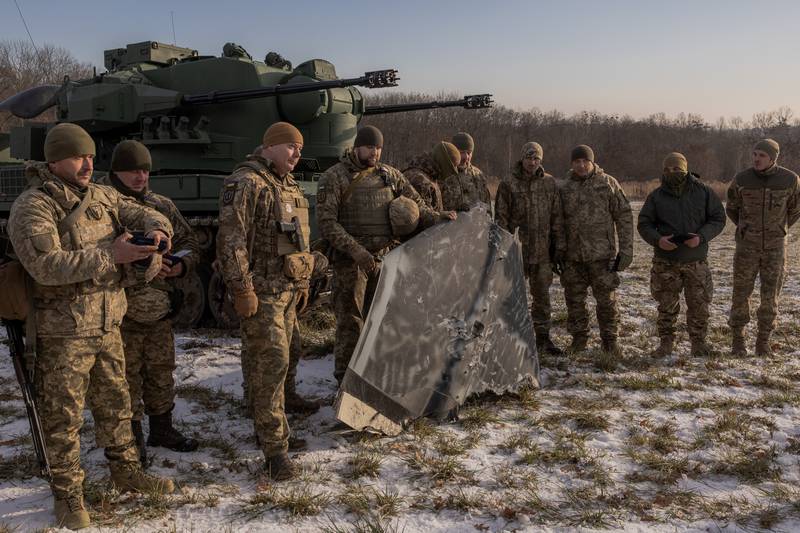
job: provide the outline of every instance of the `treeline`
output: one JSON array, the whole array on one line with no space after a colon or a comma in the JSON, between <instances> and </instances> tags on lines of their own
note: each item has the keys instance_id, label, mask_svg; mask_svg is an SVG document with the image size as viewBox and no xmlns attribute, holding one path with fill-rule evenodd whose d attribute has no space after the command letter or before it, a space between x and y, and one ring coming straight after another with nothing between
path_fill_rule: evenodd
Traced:
<instances>
[{"instance_id":1,"label":"treeline","mask_svg":"<svg viewBox=\"0 0 800 533\"><path fill-rule=\"evenodd\" d=\"M414 155L430 149L437 140L448 140L456 131L468 131L477 142L473 162L491 176L504 176L519 158L519 149L526 141L537 141L544 147L544 167L557 177L568 170L570 150L579 143L593 146L598 164L621 181L644 181L660 177L662 159L670 151L679 151L686 155L691 169L707 180L729 181L739 170L749 166L753 143L764 137L772 137L781 144L781 164L795 170L800 169L800 121L794 120L791 109L784 107L774 111L756 114L748 123L740 118L721 119L712 125L697 115L683 113L671 118L660 112L643 119L587 111L568 116L558 111L543 112L539 110L517 111L498 104L486 110L468 110L456 108L367 116L361 124L373 124L383 131L385 138L384 159L401 168ZM412 93L369 94L369 105L407 103L459 98L454 94L432 96Z\"/></svg>"}]
</instances>

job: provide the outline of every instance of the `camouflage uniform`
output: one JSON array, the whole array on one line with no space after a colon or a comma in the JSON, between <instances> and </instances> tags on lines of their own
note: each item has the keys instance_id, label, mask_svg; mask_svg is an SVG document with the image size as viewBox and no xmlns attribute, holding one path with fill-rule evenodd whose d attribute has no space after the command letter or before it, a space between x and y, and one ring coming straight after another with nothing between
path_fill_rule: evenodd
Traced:
<instances>
[{"instance_id":1,"label":"camouflage uniform","mask_svg":"<svg viewBox=\"0 0 800 533\"><path fill-rule=\"evenodd\" d=\"M633 225L630 205L617 180L595 165L594 173L585 178L581 178L570 171L560 187L560 194L563 208L566 244L566 261L561 279L564 288L568 314L567 327L574 339L587 339L589 331L589 320L586 308L586 300L589 286L597 303L596 309L601 338L604 343L615 343L618 334L619 316L616 303L615 290L619 284L619 274L610 270L617 252L617 239L619 243L619 252L632 257L633 251L632 237Z\"/></svg>"},{"instance_id":2,"label":"camouflage uniform","mask_svg":"<svg viewBox=\"0 0 800 533\"><path fill-rule=\"evenodd\" d=\"M125 363L119 327L126 310L126 299L121 285L122 273L115 265L111 250L112 242L124 231L121 226L138 227L145 231L160 230L171 236L172 229L168 220L156 212L129 201L112 188L91 184L83 191L50 174L46 163L31 163L26 170L31 186L16 199L11 210L8 229L15 252L33 280L34 307L37 332L37 351L35 377L37 399L52 473L51 487L57 500L81 493L84 473L80 466L80 430L83 424L82 412L87 397L94 417L97 446L103 447L112 467L138 469L138 456L131 431L131 411L125 375ZM92 196L88 207L71 231L61 234L58 225L90 191Z\"/></svg>"},{"instance_id":3,"label":"camouflage uniform","mask_svg":"<svg viewBox=\"0 0 800 533\"><path fill-rule=\"evenodd\" d=\"M443 203L442 192L437 181L440 173L434 160L431 153L429 152L413 158L409 163L408 167L402 172L405 177L422 199L427 206L437 211L443 211Z\"/></svg>"},{"instance_id":4,"label":"camouflage uniform","mask_svg":"<svg viewBox=\"0 0 800 533\"><path fill-rule=\"evenodd\" d=\"M175 369L175 344L171 320L167 318L171 311L170 293L174 290L172 282L156 278L148 284L140 282L134 286L126 288L128 310L121 326L122 339L125 348L126 374L130 392L133 420L142 420L145 415L159 415L172 411L175 395L173 373ZM98 182L114 187L130 200L159 212L169 220L174 230L172 251L188 250L192 253L183 258L183 276L194 269L199 259L199 246L194 232L171 200L146 189L141 192L132 191L117 179L113 179L110 174ZM128 228L135 231L140 228Z\"/></svg>"},{"instance_id":5,"label":"camouflage uniform","mask_svg":"<svg viewBox=\"0 0 800 533\"><path fill-rule=\"evenodd\" d=\"M498 224L511 233L518 231L522 243L523 257L529 282L532 299L531 313L537 338L548 336L551 325L550 289L553 278L551 248L562 255L566 247L560 196L554 178L540 166L532 177L525 174L522 167L522 162L518 161L511 174L511 178L503 180L498 187L495 212Z\"/></svg>"},{"instance_id":6,"label":"camouflage uniform","mask_svg":"<svg viewBox=\"0 0 800 533\"><path fill-rule=\"evenodd\" d=\"M284 272L285 256L301 251L276 227L280 217L285 223L295 216L300 220L306 244L308 240L308 202L290 173L282 178L275 174L270 161L258 156L248 156L247 161L239 165L227 179L221 192L220 225L217 239L217 254L226 286L230 291L254 290L258 298L258 308L255 315L241 320L243 373L246 385L246 401L253 411L255 431L265 456L269 458L287 452L289 432L284 406L284 384L289 364L289 354L296 315L299 291L308 288L308 280L291 280Z\"/></svg>"},{"instance_id":7,"label":"camouflage uniform","mask_svg":"<svg viewBox=\"0 0 800 533\"><path fill-rule=\"evenodd\" d=\"M348 150L336 164L325 172L319 183L316 214L321 234L334 248L332 261L334 270L333 291L334 311L337 319L335 349L335 376L340 383L343 378L367 315L378 279L378 272L365 273L351 258L364 248L379 259L398 243L392 234L389 216L389 203L401 194L412 199L420 206L420 228L429 227L438 220L438 213L427 207L421 197L398 170L381 163L371 169L361 166L352 150ZM349 187L356 177L365 172L355 186ZM343 199L349 188L348 199Z\"/></svg>"},{"instance_id":8,"label":"camouflage uniform","mask_svg":"<svg viewBox=\"0 0 800 533\"><path fill-rule=\"evenodd\" d=\"M662 179L662 185L648 195L639 215L637 228L643 239L655 249L651 274L651 294L658 303L657 330L664 350L656 355L668 355L674 344L675 328L680 310L680 292L684 292L687 309L687 324L693 355L706 355L708 349L705 343L713 285L711 271L707 263L708 243L724 230L725 216L723 206L714 192L693 174L688 173L682 186L670 185L666 178ZM700 243L697 247L691 248L679 242L675 250L663 250L659 245L660 238L669 235L683 235L691 233L697 234L700 238Z\"/></svg>"},{"instance_id":9,"label":"camouflage uniform","mask_svg":"<svg viewBox=\"0 0 800 533\"><path fill-rule=\"evenodd\" d=\"M441 192L443 210L466 211L473 205L480 202L490 205L491 199L485 178L478 168L471 164L457 173L440 181L439 188Z\"/></svg>"},{"instance_id":10,"label":"camouflage uniform","mask_svg":"<svg viewBox=\"0 0 800 533\"><path fill-rule=\"evenodd\" d=\"M741 331L750 321L749 299L754 287L756 277L760 275L761 293L761 303L757 313L758 321L758 337L765 345L774 327L778 305L778 300L784 277L785 255L785 240L788 230L800 217L800 182L796 173L774 164L770 169L762 173L751 168L737 174L728 189L727 196L726 213L736 226L736 246L733 268L733 292L729 323L735 334Z\"/></svg>"}]
</instances>

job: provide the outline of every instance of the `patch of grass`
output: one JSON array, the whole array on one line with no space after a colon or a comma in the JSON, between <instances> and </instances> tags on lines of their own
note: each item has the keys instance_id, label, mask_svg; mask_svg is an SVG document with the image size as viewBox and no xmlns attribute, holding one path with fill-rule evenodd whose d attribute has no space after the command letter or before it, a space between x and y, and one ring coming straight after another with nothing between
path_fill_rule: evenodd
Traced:
<instances>
[{"instance_id":1,"label":"patch of grass","mask_svg":"<svg viewBox=\"0 0 800 533\"><path fill-rule=\"evenodd\" d=\"M240 398L229 392L221 388L213 388L197 384L183 384L176 387L176 394L188 401L194 402L202 406L205 411L216 411L225 408L229 414L244 412L244 401Z\"/></svg>"},{"instance_id":2,"label":"patch of grass","mask_svg":"<svg viewBox=\"0 0 800 533\"><path fill-rule=\"evenodd\" d=\"M428 476L437 485L456 480L472 480L473 474L465 468L463 464L453 457L438 457L418 451L418 450L404 458L407 464L422 475Z\"/></svg>"},{"instance_id":3,"label":"patch of grass","mask_svg":"<svg viewBox=\"0 0 800 533\"><path fill-rule=\"evenodd\" d=\"M500 421L496 414L489 406L478 404L473 404L464 409L462 413L459 417L459 421L463 428L470 431L484 428L486 425Z\"/></svg>"},{"instance_id":4,"label":"patch of grass","mask_svg":"<svg viewBox=\"0 0 800 533\"><path fill-rule=\"evenodd\" d=\"M623 390L634 391L643 391L678 390L682 390L682 385L675 380L673 376L665 372L657 372L652 374L643 376L632 375L628 375L618 378L617 382Z\"/></svg>"},{"instance_id":5,"label":"patch of grass","mask_svg":"<svg viewBox=\"0 0 800 533\"><path fill-rule=\"evenodd\" d=\"M0 456L0 480L27 479L38 476L39 472L38 463L35 454L24 451L18 453L10 456Z\"/></svg>"},{"instance_id":6,"label":"patch of grass","mask_svg":"<svg viewBox=\"0 0 800 533\"><path fill-rule=\"evenodd\" d=\"M296 486L291 486L281 489L270 486L265 490L250 497L233 515L237 518L252 521L271 511L280 510L287 512L291 516L311 516L319 514L332 500L330 495L313 489L308 484Z\"/></svg>"},{"instance_id":7,"label":"patch of grass","mask_svg":"<svg viewBox=\"0 0 800 533\"><path fill-rule=\"evenodd\" d=\"M590 432L601 431L606 431L609 427L609 422L608 417L601 414L587 411L578 411L570 414L570 417L575 423L577 430Z\"/></svg>"},{"instance_id":8,"label":"patch of grass","mask_svg":"<svg viewBox=\"0 0 800 533\"><path fill-rule=\"evenodd\" d=\"M370 513L365 516L359 517L354 523L345 525L329 517L330 525L321 526L322 533L402 533L404 528L399 529L398 522L392 522L379 516L374 513Z\"/></svg>"},{"instance_id":9,"label":"patch of grass","mask_svg":"<svg viewBox=\"0 0 800 533\"><path fill-rule=\"evenodd\" d=\"M383 460L383 456L375 451L362 449L357 451L355 455L348 460L348 470L345 477L355 480L365 477L376 478L380 475L380 468Z\"/></svg>"},{"instance_id":10,"label":"patch of grass","mask_svg":"<svg viewBox=\"0 0 800 533\"><path fill-rule=\"evenodd\" d=\"M239 458L239 449L233 442L223 437L220 431L202 432L205 436L201 436L198 440L200 447L204 449L211 449L211 455L216 458L223 459L230 462L236 462Z\"/></svg>"},{"instance_id":11,"label":"patch of grass","mask_svg":"<svg viewBox=\"0 0 800 533\"><path fill-rule=\"evenodd\" d=\"M671 485L684 475L690 476L694 470L687 456L666 456L660 453L649 451L638 451L628 448L625 453L636 463L643 468L626 474L625 479L631 482L652 482L658 485Z\"/></svg>"},{"instance_id":12,"label":"patch of grass","mask_svg":"<svg viewBox=\"0 0 800 533\"><path fill-rule=\"evenodd\" d=\"M712 466L711 471L716 474L733 476L745 483L760 483L766 481L772 481L780 479L782 473L780 468L776 463L777 453L775 444L767 448L753 447L747 447L730 452Z\"/></svg>"},{"instance_id":13,"label":"patch of grass","mask_svg":"<svg viewBox=\"0 0 800 533\"><path fill-rule=\"evenodd\" d=\"M623 358L621 353L608 352L604 350L596 350L593 353L592 361L595 368L603 372L612 372L618 368L622 362Z\"/></svg>"},{"instance_id":14,"label":"patch of grass","mask_svg":"<svg viewBox=\"0 0 800 533\"><path fill-rule=\"evenodd\" d=\"M440 434L442 430L428 418L421 418L413 422L410 432L417 440L423 441L429 438L435 437Z\"/></svg>"},{"instance_id":15,"label":"patch of grass","mask_svg":"<svg viewBox=\"0 0 800 533\"><path fill-rule=\"evenodd\" d=\"M452 509L467 513L476 510L484 509L487 501L487 495L478 491L467 491L462 486L457 489L449 492L443 496L437 496L433 498L433 507L436 511L443 509Z\"/></svg>"}]
</instances>

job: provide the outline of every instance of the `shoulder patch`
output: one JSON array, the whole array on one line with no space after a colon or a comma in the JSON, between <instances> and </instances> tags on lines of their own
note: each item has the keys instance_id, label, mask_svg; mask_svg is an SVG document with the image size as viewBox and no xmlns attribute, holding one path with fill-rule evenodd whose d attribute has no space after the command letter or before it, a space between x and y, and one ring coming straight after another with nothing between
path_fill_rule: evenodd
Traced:
<instances>
[{"instance_id":1,"label":"shoulder patch","mask_svg":"<svg viewBox=\"0 0 800 533\"><path fill-rule=\"evenodd\" d=\"M236 187L236 183L232 183L226 185L223 192L222 199L222 205L229 205L233 202L235 195Z\"/></svg>"}]
</instances>

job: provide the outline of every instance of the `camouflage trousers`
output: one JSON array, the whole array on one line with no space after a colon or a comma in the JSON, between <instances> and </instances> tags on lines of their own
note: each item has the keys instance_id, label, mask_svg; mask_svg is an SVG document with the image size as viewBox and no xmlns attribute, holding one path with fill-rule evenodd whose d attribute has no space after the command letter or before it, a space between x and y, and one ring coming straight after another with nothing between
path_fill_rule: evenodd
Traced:
<instances>
[{"instance_id":1,"label":"camouflage trousers","mask_svg":"<svg viewBox=\"0 0 800 533\"><path fill-rule=\"evenodd\" d=\"M334 355L335 359L334 376L340 384L344 376L370 308L377 284L379 271L368 275L353 262L349 260L339 260L334 265L334 273L332 294L334 311L336 318L336 325Z\"/></svg>"},{"instance_id":2,"label":"camouflage trousers","mask_svg":"<svg viewBox=\"0 0 800 533\"><path fill-rule=\"evenodd\" d=\"M686 316L688 333L691 340L696 342L705 340L708 328L709 308L713 295L714 288L710 269L706 260L686 263L672 262L654 258L651 270L651 294L658 304L657 330L660 338L675 337L677 319L680 311L680 294L683 290L687 309Z\"/></svg>"},{"instance_id":3,"label":"camouflage trousers","mask_svg":"<svg viewBox=\"0 0 800 533\"><path fill-rule=\"evenodd\" d=\"M289 429L284 407L284 386L289 364L289 352L296 316L297 292L290 290L274 294L259 294L259 306L255 315L241 321L243 373L246 377L246 396L253 413L255 432L261 444L265 457L270 457L287 451L288 445Z\"/></svg>"},{"instance_id":4,"label":"camouflage trousers","mask_svg":"<svg viewBox=\"0 0 800 533\"><path fill-rule=\"evenodd\" d=\"M620 284L618 273L609 271L609 259L590 262L581 262L567 261L561 278L561 284L563 284L568 315L567 322L567 329L573 337L589 337L589 318L586 306L586 300L590 286L596 303L596 311L600 332L601 339L607 341L614 340L618 337L619 316L616 300L615 290Z\"/></svg>"},{"instance_id":5,"label":"camouflage trousers","mask_svg":"<svg viewBox=\"0 0 800 533\"><path fill-rule=\"evenodd\" d=\"M51 488L56 498L64 498L67 494L81 494L84 473L80 465L80 430L83 425L83 410L88 401L95 424L95 438L97 446L105 448L106 457L111 461L138 463L138 455L131 430L130 402L125 375L125 361L120 333L117 329L101 336L89 337L38 337L35 373L36 397L52 474Z\"/></svg>"},{"instance_id":6,"label":"camouflage trousers","mask_svg":"<svg viewBox=\"0 0 800 533\"><path fill-rule=\"evenodd\" d=\"M768 250L752 250L738 244L734 255L732 304L729 319L730 328L742 328L750 322L750 313L749 300L755 286L756 277L760 277L760 293L761 301L757 312L758 328L760 332L771 333L774 328L778 310L778 299L782 288L785 272L785 247Z\"/></svg>"},{"instance_id":7,"label":"camouflage trousers","mask_svg":"<svg viewBox=\"0 0 800 533\"><path fill-rule=\"evenodd\" d=\"M125 353L126 377L130 394L132 415L133 420L142 420L145 414L152 416L167 413L173 408L175 396L175 385L173 375L175 368L175 344L171 320L165 320L144 324L125 318L121 327L121 332Z\"/></svg>"},{"instance_id":8,"label":"camouflage trousers","mask_svg":"<svg viewBox=\"0 0 800 533\"><path fill-rule=\"evenodd\" d=\"M537 336L548 335L551 327L551 314L550 289L553 279L552 265L549 263L527 264L527 275L532 299L531 314L535 332Z\"/></svg>"},{"instance_id":9,"label":"camouflage trousers","mask_svg":"<svg viewBox=\"0 0 800 533\"><path fill-rule=\"evenodd\" d=\"M299 329L299 323L296 319L292 332L289 356L289 364L286 377L284 384L284 397L295 394L296 392L296 381L297 367L303 352L302 339ZM244 364L242 368L243 374L243 381L242 385L244 393L244 400L249 410L252 403L248 391L249 366Z\"/></svg>"}]
</instances>

